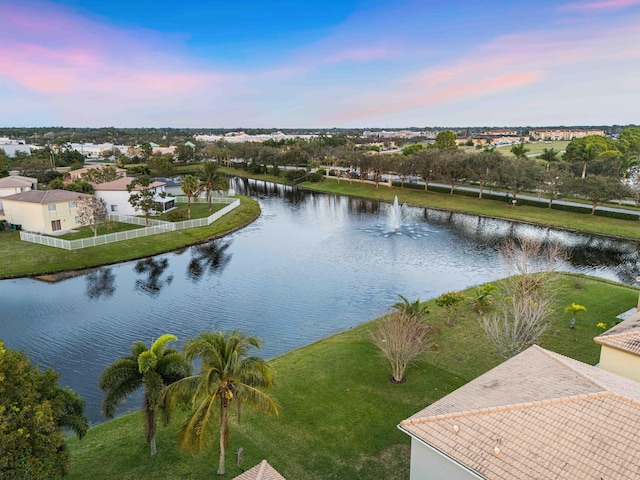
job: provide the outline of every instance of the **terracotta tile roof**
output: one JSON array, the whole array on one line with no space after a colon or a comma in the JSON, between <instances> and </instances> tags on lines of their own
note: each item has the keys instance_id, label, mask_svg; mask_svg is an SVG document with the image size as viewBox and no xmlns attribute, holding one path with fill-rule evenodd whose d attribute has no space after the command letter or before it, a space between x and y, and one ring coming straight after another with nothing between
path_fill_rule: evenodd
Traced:
<instances>
[{"instance_id":1,"label":"terracotta tile roof","mask_svg":"<svg viewBox=\"0 0 640 480\"><path fill-rule=\"evenodd\" d=\"M98 168L98 169L106 167L98 164L94 166L89 166L69 171L68 174L73 177L80 177L84 174L94 169ZM117 174L126 174L127 170L122 168L116 167L115 170Z\"/></svg>"},{"instance_id":2,"label":"terracotta tile roof","mask_svg":"<svg viewBox=\"0 0 640 480\"><path fill-rule=\"evenodd\" d=\"M99 190L108 191L127 191L127 186L135 179L131 177L123 177L110 182L103 183L94 185L94 190L99 191ZM150 187L158 187L166 185L164 182L159 182L155 181L150 184Z\"/></svg>"},{"instance_id":3,"label":"terracotta tile roof","mask_svg":"<svg viewBox=\"0 0 640 480\"><path fill-rule=\"evenodd\" d=\"M594 339L595 343L616 348L634 354L640 355L640 311L633 315Z\"/></svg>"},{"instance_id":4,"label":"terracotta tile roof","mask_svg":"<svg viewBox=\"0 0 640 480\"><path fill-rule=\"evenodd\" d=\"M88 197L92 196L76 192L57 189L53 190L31 190L11 195L3 198L4 201L10 200L11 201L16 201L32 203L46 204L50 204L68 201L75 201L79 196Z\"/></svg>"},{"instance_id":5,"label":"terracotta tile roof","mask_svg":"<svg viewBox=\"0 0 640 480\"><path fill-rule=\"evenodd\" d=\"M401 428L487 479L547 479L564 478L587 479L640 478L640 384L634 381L540 348L533 346L438 401L401 423Z\"/></svg>"},{"instance_id":6,"label":"terracotta tile roof","mask_svg":"<svg viewBox=\"0 0 640 480\"><path fill-rule=\"evenodd\" d=\"M286 480L283 476L278 473L265 459L261 463L244 472L240 475L233 478L233 480Z\"/></svg>"}]
</instances>

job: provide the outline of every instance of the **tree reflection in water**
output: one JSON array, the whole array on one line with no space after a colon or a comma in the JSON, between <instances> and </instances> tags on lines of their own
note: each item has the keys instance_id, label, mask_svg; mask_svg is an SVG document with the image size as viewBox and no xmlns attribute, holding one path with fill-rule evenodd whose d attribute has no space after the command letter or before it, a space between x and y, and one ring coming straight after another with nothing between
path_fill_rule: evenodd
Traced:
<instances>
[{"instance_id":1,"label":"tree reflection in water","mask_svg":"<svg viewBox=\"0 0 640 480\"><path fill-rule=\"evenodd\" d=\"M173 275L168 276L164 279L161 278L169 263L167 258L158 259L150 258L138 261L135 266L135 272L142 274L147 274L147 279L137 279L135 283L135 289L152 296L157 296L164 287L170 285L173 279Z\"/></svg>"},{"instance_id":2,"label":"tree reflection in water","mask_svg":"<svg viewBox=\"0 0 640 480\"><path fill-rule=\"evenodd\" d=\"M226 251L230 247L231 242L220 243L217 241L212 241L207 243L194 246L191 250L192 258L188 266L187 273L189 278L196 282L202 279L205 273L213 274L222 272L231 259L232 255Z\"/></svg>"},{"instance_id":3,"label":"tree reflection in water","mask_svg":"<svg viewBox=\"0 0 640 480\"><path fill-rule=\"evenodd\" d=\"M102 268L85 275L86 287L86 294L90 299L109 298L115 293L115 277L112 271L112 268Z\"/></svg>"}]
</instances>

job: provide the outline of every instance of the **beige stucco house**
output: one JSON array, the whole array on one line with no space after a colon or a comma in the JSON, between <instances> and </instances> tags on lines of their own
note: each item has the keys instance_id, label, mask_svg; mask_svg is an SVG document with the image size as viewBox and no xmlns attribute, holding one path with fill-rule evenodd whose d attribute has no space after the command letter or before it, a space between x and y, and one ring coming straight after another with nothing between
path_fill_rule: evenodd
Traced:
<instances>
[{"instance_id":1,"label":"beige stucco house","mask_svg":"<svg viewBox=\"0 0 640 480\"><path fill-rule=\"evenodd\" d=\"M640 382L640 312L637 312L631 316L594 339L596 343L601 344L601 350L599 366L601 368Z\"/></svg>"},{"instance_id":2,"label":"beige stucco house","mask_svg":"<svg viewBox=\"0 0 640 480\"><path fill-rule=\"evenodd\" d=\"M616 479L640 479L640 383L546 350L537 346L533 346L403 421L398 427L411 437L411 480L501 479L538 480L563 478L587 480Z\"/></svg>"},{"instance_id":3,"label":"beige stucco house","mask_svg":"<svg viewBox=\"0 0 640 480\"><path fill-rule=\"evenodd\" d=\"M0 209L2 209L2 198L19 193L34 189L36 189L38 181L36 178L28 177L17 175L11 175L6 177L0 178Z\"/></svg>"},{"instance_id":4,"label":"beige stucco house","mask_svg":"<svg viewBox=\"0 0 640 480\"><path fill-rule=\"evenodd\" d=\"M10 223L20 225L22 230L49 234L72 229L81 225L76 203L78 197L91 197L89 195L63 190L30 190L8 196L3 198L4 212L5 219Z\"/></svg>"}]
</instances>

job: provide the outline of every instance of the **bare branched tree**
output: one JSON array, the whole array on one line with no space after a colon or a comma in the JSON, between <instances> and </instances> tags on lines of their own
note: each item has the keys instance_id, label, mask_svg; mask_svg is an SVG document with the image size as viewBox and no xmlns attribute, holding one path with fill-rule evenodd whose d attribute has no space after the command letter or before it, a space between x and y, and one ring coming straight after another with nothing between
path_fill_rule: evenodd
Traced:
<instances>
[{"instance_id":1,"label":"bare branched tree","mask_svg":"<svg viewBox=\"0 0 640 480\"><path fill-rule=\"evenodd\" d=\"M371 334L372 341L389 361L392 368L392 376L390 380L395 383L401 383L405 381L404 373L408 365L413 361L430 346L430 327L424 323L420 318L400 312L396 312L389 315L376 326Z\"/></svg>"},{"instance_id":2,"label":"bare branched tree","mask_svg":"<svg viewBox=\"0 0 640 480\"><path fill-rule=\"evenodd\" d=\"M107 219L108 213L105 200L94 196L84 195L77 198L76 202L77 210L81 225L88 225L96 237L99 225Z\"/></svg>"},{"instance_id":3,"label":"bare branched tree","mask_svg":"<svg viewBox=\"0 0 640 480\"><path fill-rule=\"evenodd\" d=\"M555 272L560 263L567 258L567 254L559 244L543 243L532 240L522 240L518 243L512 240L507 240L500 251L509 276L503 283L502 296L496 310L491 317L483 318L481 322L487 336L501 355L508 358L537 342L548 327L548 319L555 303L558 284L558 278Z\"/></svg>"},{"instance_id":4,"label":"bare branched tree","mask_svg":"<svg viewBox=\"0 0 640 480\"><path fill-rule=\"evenodd\" d=\"M542 297L537 299L529 298L508 297L503 301L502 308L490 317L483 317L481 321L486 334L502 357L509 358L536 342L544 334L548 327L547 319L550 314L551 308L554 302L554 298Z\"/></svg>"}]
</instances>

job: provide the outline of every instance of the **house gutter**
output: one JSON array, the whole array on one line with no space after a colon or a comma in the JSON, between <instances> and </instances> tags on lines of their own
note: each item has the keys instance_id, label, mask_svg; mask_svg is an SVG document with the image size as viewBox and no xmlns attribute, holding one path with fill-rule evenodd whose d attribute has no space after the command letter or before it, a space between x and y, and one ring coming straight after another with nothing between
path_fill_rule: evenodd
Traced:
<instances>
[{"instance_id":1,"label":"house gutter","mask_svg":"<svg viewBox=\"0 0 640 480\"><path fill-rule=\"evenodd\" d=\"M411 438L417 440L421 444L425 446L432 451L436 453L440 456L456 464L460 468L479 480L486 480L486 477L481 476L476 472L472 470L454 458L448 455L436 448L429 444L419 437L405 429L401 424L397 424L397 428L411 437Z\"/></svg>"}]
</instances>

